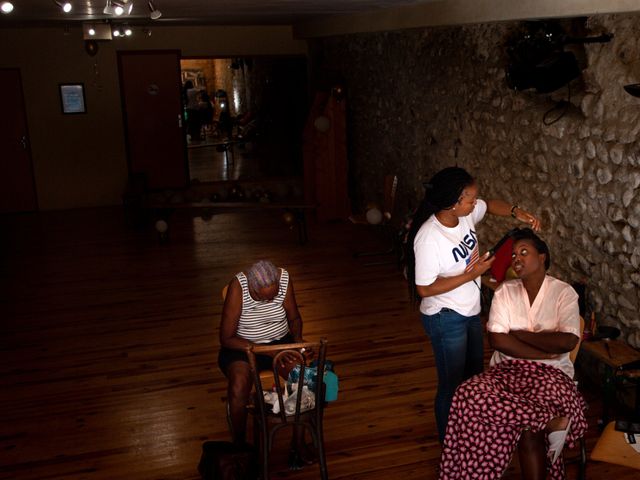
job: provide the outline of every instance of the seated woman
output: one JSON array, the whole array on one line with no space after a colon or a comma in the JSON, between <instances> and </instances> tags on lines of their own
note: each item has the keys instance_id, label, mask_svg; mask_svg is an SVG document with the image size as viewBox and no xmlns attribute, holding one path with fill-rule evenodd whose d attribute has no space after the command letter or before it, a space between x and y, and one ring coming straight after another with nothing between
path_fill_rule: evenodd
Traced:
<instances>
[{"instance_id":1,"label":"seated woman","mask_svg":"<svg viewBox=\"0 0 640 480\"><path fill-rule=\"evenodd\" d=\"M304 341L302 337L302 322L295 298L293 285L286 270L276 268L271 262L263 260L253 265L246 273L240 272L230 281L223 309L220 330L220 338L221 348L218 359L219 366L228 379L228 397L234 442L244 444L246 429L247 413L246 406L249 401L253 383L245 348L252 344L283 344ZM259 354L256 359L260 370L270 370L272 366L272 357ZM281 368L283 377L287 378L288 372L294 365L285 357Z\"/></svg>"},{"instance_id":2,"label":"seated woman","mask_svg":"<svg viewBox=\"0 0 640 480\"><path fill-rule=\"evenodd\" d=\"M440 466L440 479L480 478L485 479L500 478L508 466L514 449L520 444L519 455L523 479L547 479L547 470L552 479L564 479L563 462L558 462L565 440L571 444L583 435L587 427L584 415L585 404L573 381L573 366L568 354L579 342L580 324L577 295L571 286L546 274L551 261L547 245L531 229L522 229L514 236L512 267L519 279L506 281L496 290L487 327L490 344L496 350L491 360L492 368L467 380L456 391L450 411Z\"/></svg>"}]
</instances>

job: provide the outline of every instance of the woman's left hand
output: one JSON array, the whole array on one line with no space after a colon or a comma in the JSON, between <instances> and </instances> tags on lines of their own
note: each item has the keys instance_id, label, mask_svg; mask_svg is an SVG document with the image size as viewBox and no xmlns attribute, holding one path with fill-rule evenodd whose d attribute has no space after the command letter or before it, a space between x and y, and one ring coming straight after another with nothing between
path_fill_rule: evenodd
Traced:
<instances>
[{"instance_id":1,"label":"woman's left hand","mask_svg":"<svg viewBox=\"0 0 640 480\"><path fill-rule=\"evenodd\" d=\"M539 218L527 211L517 207L514 212L515 218L522 222L527 224L535 231L539 231L541 227L541 222Z\"/></svg>"}]
</instances>

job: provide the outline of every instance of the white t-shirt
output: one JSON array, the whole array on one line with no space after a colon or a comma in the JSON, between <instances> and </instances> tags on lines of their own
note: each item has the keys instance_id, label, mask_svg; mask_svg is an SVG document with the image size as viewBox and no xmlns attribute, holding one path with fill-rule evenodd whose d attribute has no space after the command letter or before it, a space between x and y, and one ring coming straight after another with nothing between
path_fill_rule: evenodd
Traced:
<instances>
[{"instance_id":1,"label":"white t-shirt","mask_svg":"<svg viewBox=\"0 0 640 480\"><path fill-rule=\"evenodd\" d=\"M462 274L470 263L478 259L479 253L475 224L482 220L487 210L487 203L479 198L473 211L467 217L459 217L457 227L447 227L441 224L434 213L421 227L414 240L415 266L415 285L426 286L430 285L439 277L450 277ZM442 294L423 298L420 307L421 313L428 315L436 314L443 308L449 308L465 316L477 315L480 311L480 279L478 278Z\"/></svg>"},{"instance_id":2,"label":"white t-shirt","mask_svg":"<svg viewBox=\"0 0 640 480\"><path fill-rule=\"evenodd\" d=\"M578 300L578 295L570 285L547 274L533 303L530 305L527 293L521 280L517 279L503 282L496 291L492 303L487 331L497 333L508 333L512 330L523 330L531 332L550 331L570 333L580 337L580 322ZM548 364L560 369L572 379L574 374L574 367L568 351L552 360L542 359L536 361ZM499 351L495 351L491 359L491 367L503 360L513 358Z\"/></svg>"}]
</instances>

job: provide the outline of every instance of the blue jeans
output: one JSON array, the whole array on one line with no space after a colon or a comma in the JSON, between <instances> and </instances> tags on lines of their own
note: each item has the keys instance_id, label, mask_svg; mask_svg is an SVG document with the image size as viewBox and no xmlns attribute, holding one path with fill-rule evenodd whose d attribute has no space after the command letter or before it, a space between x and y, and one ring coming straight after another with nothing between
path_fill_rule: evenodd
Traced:
<instances>
[{"instance_id":1,"label":"blue jeans","mask_svg":"<svg viewBox=\"0 0 640 480\"><path fill-rule=\"evenodd\" d=\"M438 376L438 384L435 402L435 413L440 442L444 440L450 407L456 388L465 380L483 371L483 331L479 315L467 317L462 315L451 309L444 308L435 315L420 315L425 331L431 340Z\"/></svg>"}]
</instances>

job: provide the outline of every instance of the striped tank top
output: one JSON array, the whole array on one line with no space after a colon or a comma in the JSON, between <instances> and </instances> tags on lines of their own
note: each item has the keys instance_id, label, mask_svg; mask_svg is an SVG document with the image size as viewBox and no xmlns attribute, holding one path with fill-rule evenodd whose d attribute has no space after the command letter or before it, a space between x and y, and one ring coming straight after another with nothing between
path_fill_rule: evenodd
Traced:
<instances>
[{"instance_id":1,"label":"striped tank top","mask_svg":"<svg viewBox=\"0 0 640 480\"><path fill-rule=\"evenodd\" d=\"M278 292L272 301L256 301L250 295L246 276L241 272L236 275L242 289L242 310L237 329L237 335L254 343L266 343L280 339L290 332L285 309L283 305L289 282L289 276L287 270L281 269L281 273Z\"/></svg>"}]
</instances>

